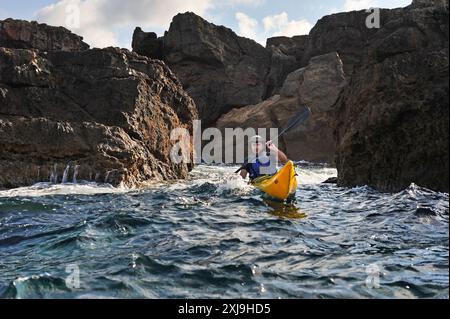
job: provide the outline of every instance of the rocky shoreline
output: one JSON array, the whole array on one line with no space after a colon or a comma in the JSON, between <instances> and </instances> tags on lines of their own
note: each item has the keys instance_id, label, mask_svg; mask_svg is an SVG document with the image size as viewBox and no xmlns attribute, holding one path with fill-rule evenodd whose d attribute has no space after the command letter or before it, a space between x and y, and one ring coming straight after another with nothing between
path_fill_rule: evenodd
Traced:
<instances>
[{"instance_id":1,"label":"rocky shoreline","mask_svg":"<svg viewBox=\"0 0 450 319\"><path fill-rule=\"evenodd\" d=\"M171 142L169 137L172 129L179 127L190 128L197 115L195 104L182 88L177 78L164 63L119 48L90 49L76 36L63 29L14 20L0 22L0 34L10 36L0 49L0 187L12 188L47 181L57 183L84 180L109 183L115 186L139 187L156 180L184 178L192 167L187 164L174 164L170 159ZM70 47L61 45L58 39L75 39ZM40 43L36 46L31 34L35 34L38 28ZM28 46L23 44L29 39Z\"/></svg>"},{"instance_id":2,"label":"rocky shoreline","mask_svg":"<svg viewBox=\"0 0 450 319\"><path fill-rule=\"evenodd\" d=\"M0 185L7 188L28 185L39 181L85 179L132 187L144 186L148 181L186 177L192 166L188 164L175 164L170 161L170 131L176 127L191 128L194 119L200 118L205 126L255 128L282 127L307 104L314 114L308 124L284 136L280 144L292 159L326 163L337 166L340 186L371 186L381 191L396 192L414 183L437 191L449 192L449 161L448 140L449 134L448 91L449 23L448 1L414 0L409 7L381 11L381 28L367 28L367 11L346 12L322 17L307 36L270 38L265 48L252 40L237 36L231 29L212 24L192 13L178 14L163 37L136 27L132 42L133 52L119 48L92 49L78 36L63 28L12 19L0 21Z\"/></svg>"}]
</instances>

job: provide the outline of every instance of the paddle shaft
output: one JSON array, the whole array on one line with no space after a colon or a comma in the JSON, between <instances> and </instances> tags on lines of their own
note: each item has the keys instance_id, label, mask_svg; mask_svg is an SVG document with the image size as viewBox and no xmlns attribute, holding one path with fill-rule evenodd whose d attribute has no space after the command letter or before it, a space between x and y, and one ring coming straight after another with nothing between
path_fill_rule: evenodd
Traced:
<instances>
[{"instance_id":1,"label":"paddle shaft","mask_svg":"<svg viewBox=\"0 0 450 319\"><path fill-rule=\"evenodd\" d=\"M294 120L291 121L290 125L281 132L276 138L272 140L272 142L277 140L286 133L298 125L302 123L306 120L308 119L311 114L311 110L306 105L306 110L299 116Z\"/></svg>"}]
</instances>

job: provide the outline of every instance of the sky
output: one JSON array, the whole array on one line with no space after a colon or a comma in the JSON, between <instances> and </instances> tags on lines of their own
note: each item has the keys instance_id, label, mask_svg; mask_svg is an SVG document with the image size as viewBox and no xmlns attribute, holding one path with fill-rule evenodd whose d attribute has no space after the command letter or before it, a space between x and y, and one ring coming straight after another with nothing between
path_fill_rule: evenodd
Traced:
<instances>
[{"instance_id":1,"label":"sky","mask_svg":"<svg viewBox=\"0 0 450 319\"><path fill-rule=\"evenodd\" d=\"M224 25L230 28L238 34L253 39L264 46L267 38L274 36L290 36L308 34L310 30L320 18L326 15L338 12L367 9L372 7L389 8L405 7L410 4L412 0L127 0L0 0L0 19L10 18L32 20L58 26L63 26L84 37L85 41L93 47L117 46L126 48L130 48L134 28L139 25L145 31L152 31L161 36L167 30L174 15L181 12L191 11L198 14L207 20L218 25Z\"/></svg>"}]
</instances>

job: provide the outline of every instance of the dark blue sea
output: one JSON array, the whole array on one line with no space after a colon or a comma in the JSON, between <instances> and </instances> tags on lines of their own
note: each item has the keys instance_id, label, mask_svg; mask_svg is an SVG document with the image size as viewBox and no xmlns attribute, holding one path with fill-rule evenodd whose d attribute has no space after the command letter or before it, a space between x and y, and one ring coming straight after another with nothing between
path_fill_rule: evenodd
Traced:
<instances>
[{"instance_id":1,"label":"dark blue sea","mask_svg":"<svg viewBox=\"0 0 450 319\"><path fill-rule=\"evenodd\" d=\"M320 183L337 173L332 169L311 167L299 170L299 186L295 202L288 204L272 202L234 175L232 167L198 166L187 180L157 184L141 190L116 189L106 184L79 183L75 184L58 184L42 183L29 187L0 192L0 298L449 298L449 196L414 185L396 194L381 193L368 187L344 188Z\"/></svg>"}]
</instances>

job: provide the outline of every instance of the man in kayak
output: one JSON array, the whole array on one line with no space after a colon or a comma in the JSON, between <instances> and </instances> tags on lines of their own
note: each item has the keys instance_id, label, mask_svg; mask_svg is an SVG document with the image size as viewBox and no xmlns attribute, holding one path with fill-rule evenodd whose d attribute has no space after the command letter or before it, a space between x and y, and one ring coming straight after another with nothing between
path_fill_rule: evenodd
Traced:
<instances>
[{"instance_id":1,"label":"man in kayak","mask_svg":"<svg viewBox=\"0 0 450 319\"><path fill-rule=\"evenodd\" d=\"M272 141L265 142L265 140L260 136L255 136L250 139L251 147L254 157L250 162L244 165L240 173L241 177L245 179L249 176L251 180L253 180L259 177L266 175L273 175L277 173L276 164L277 160L282 164L286 164L288 160L287 156L280 150L276 146ZM268 150L270 154L270 158L268 155Z\"/></svg>"}]
</instances>

